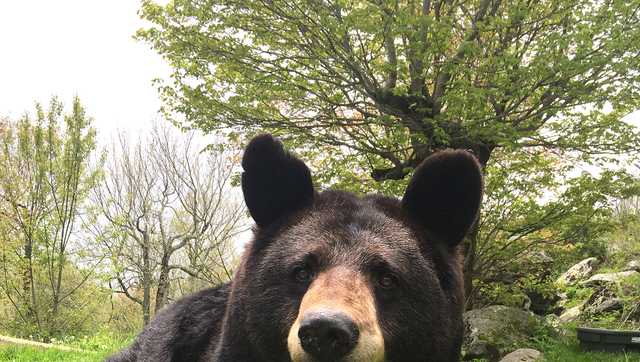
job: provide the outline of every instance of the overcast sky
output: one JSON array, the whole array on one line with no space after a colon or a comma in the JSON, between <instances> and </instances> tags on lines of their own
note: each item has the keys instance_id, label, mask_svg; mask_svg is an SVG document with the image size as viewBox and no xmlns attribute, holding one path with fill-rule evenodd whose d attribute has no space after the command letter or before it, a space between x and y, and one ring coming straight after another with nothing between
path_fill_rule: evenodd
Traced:
<instances>
[{"instance_id":1,"label":"overcast sky","mask_svg":"<svg viewBox=\"0 0 640 362\"><path fill-rule=\"evenodd\" d=\"M168 66L146 44L131 39L136 30L145 24L137 16L138 0L114 0L110 1L78 0L51 1L45 0L0 0L0 115L15 118L27 110L31 111L35 101L47 102L52 95L58 95L67 107L76 93L87 109L88 114L94 118L101 142L107 140L116 129L125 129L136 132L147 127L157 115L159 104L157 92L150 82L154 77L166 77L169 73Z\"/></svg>"},{"instance_id":2,"label":"overcast sky","mask_svg":"<svg viewBox=\"0 0 640 362\"><path fill-rule=\"evenodd\" d=\"M133 135L150 128L153 121L158 119L159 100L157 92L150 81L157 77L165 78L171 73L167 64L144 43L135 41L132 37L136 30L145 25L137 16L138 0L116 0L108 1L86 0L0 0L0 116L8 116L14 119L27 111L32 112L35 101L46 103L53 94L59 96L66 106L70 105L73 96L78 95L87 109L88 114L94 118L100 143L105 147L119 129ZM241 234L236 240L236 245L239 249L252 235L248 231ZM234 189L240 198L240 189ZM155 1L166 4L166 0Z\"/></svg>"}]
</instances>

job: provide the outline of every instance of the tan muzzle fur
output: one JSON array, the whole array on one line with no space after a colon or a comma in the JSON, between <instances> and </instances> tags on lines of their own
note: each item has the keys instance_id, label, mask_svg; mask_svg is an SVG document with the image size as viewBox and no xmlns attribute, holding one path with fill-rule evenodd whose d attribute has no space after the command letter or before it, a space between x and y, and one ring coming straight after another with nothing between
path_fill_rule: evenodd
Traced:
<instances>
[{"instance_id":1,"label":"tan muzzle fur","mask_svg":"<svg viewBox=\"0 0 640 362\"><path fill-rule=\"evenodd\" d=\"M309 288L302 300L297 317L290 330L287 341L290 355L293 362L314 362L313 357L304 351L298 336L300 322L306 313L320 311L334 311L344 313L353 320L359 331L358 341L353 350L344 357L340 362L384 362L384 339L379 326L374 298L366 282L359 273L340 268L334 268L318 275Z\"/></svg>"}]
</instances>

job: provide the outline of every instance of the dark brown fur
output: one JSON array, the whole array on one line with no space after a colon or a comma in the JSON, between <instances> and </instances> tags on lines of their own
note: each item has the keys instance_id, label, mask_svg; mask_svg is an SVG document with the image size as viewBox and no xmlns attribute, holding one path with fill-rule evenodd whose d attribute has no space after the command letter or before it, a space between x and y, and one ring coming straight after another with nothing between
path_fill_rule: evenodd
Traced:
<instances>
[{"instance_id":1,"label":"dark brown fur","mask_svg":"<svg viewBox=\"0 0 640 362\"><path fill-rule=\"evenodd\" d=\"M316 277L338 289L333 293L318 293L317 298L335 298L337 307L356 315L355 310L377 314L357 317L376 321L383 336L386 361L459 361L462 332L463 288L458 244L476 218L482 186L481 174L474 158L463 151L447 151L429 159L417 170L402 201L382 196L359 196L339 191L314 192L308 170L304 164L283 150L281 144L269 136L259 136L249 145L244 157L243 189L249 210L257 223L254 240L247 246L240 265L231 284L182 301L160 313L138 338L133 346L111 361L183 361L190 360L236 362L263 361L290 361L286 337L298 315L300 304ZM306 283L295 280L294 273L302 264L316 276ZM372 298L376 310L362 307L353 295ZM385 276L392 276L393 288L382 287L380 281Z\"/></svg>"}]
</instances>

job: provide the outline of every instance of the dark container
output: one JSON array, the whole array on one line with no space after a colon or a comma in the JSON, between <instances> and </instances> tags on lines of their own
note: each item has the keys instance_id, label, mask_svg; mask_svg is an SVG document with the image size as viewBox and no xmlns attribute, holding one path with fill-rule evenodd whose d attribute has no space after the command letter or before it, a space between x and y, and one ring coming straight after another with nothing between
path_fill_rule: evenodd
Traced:
<instances>
[{"instance_id":1,"label":"dark container","mask_svg":"<svg viewBox=\"0 0 640 362\"><path fill-rule=\"evenodd\" d=\"M614 330L594 328L579 327L577 330L577 336L582 349L614 352L627 351L640 351L640 331L636 331Z\"/></svg>"}]
</instances>

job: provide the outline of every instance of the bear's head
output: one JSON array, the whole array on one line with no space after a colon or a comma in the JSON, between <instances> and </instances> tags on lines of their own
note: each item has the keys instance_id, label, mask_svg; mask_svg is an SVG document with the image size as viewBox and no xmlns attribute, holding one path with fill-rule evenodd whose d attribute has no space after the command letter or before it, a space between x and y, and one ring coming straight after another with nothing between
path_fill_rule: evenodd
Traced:
<instances>
[{"instance_id":1,"label":"bear's head","mask_svg":"<svg viewBox=\"0 0 640 362\"><path fill-rule=\"evenodd\" d=\"M462 336L463 286L459 245L477 218L483 185L481 170L474 156L465 151L442 151L428 158L416 169L402 200L376 195L360 197L350 193L335 191L315 192L310 172L304 163L286 151L280 142L268 134L253 139L247 147L243 159L242 189L248 209L256 224L254 239L248 246L235 279L231 298L233 321L242 332L226 336L235 341L243 340L244 355L256 360L273 361L458 361ZM221 350L232 348L227 340Z\"/></svg>"}]
</instances>

